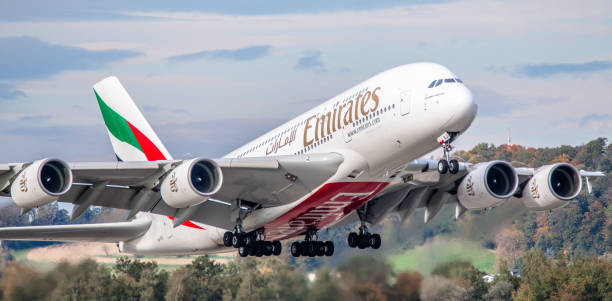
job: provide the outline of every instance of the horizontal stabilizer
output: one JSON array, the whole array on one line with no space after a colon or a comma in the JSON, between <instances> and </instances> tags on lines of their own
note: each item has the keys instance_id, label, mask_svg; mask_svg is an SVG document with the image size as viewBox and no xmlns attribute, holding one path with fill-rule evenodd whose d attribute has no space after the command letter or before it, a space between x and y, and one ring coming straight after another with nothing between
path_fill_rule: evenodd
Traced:
<instances>
[{"instance_id":1,"label":"horizontal stabilizer","mask_svg":"<svg viewBox=\"0 0 612 301\"><path fill-rule=\"evenodd\" d=\"M128 222L89 224L62 225L42 226L34 226L12 227L0 228L0 240L20 240L43 241L57 241L102 242L115 242L131 240L145 233L149 228L151 224L151 220L147 219L138 219Z\"/></svg>"}]
</instances>

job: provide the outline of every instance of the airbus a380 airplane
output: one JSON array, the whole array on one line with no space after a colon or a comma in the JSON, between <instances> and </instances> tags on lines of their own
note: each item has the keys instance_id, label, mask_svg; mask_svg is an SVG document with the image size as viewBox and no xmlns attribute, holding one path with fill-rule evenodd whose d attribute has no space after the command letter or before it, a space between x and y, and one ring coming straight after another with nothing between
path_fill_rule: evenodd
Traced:
<instances>
[{"instance_id":1,"label":"airbus a380 airplane","mask_svg":"<svg viewBox=\"0 0 612 301\"><path fill-rule=\"evenodd\" d=\"M350 247L380 248L381 236L369 233L367 224L375 224L394 211L404 218L419 208L425 208L425 222L430 221L446 203L456 207L456 218L467 210L493 207L505 201L520 201L531 210L548 210L565 205L579 194L582 188L582 176L604 176L599 172L579 171L571 164L559 163L534 169L514 166L507 162L499 161L471 164L450 160L451 143L466 131L476 116L477 108L470 91L457 76L441 65L430 63L415 63L394 68L376 75L219 159L200 158L185 160L174 160L116 77L108 77L93 86L118 162L68 163L58 159L44 159L31 162L0 165L0 196L10 196L23 212L57 201L74 204L73 220L91 206L102 206L130 210L126 222L96 224L1 228L0 239L117 242L121 252L148 255L194 254L223 252L233 247L238 249L240 256L280 255L282 240L303 235L305 240L293 242L290 251L293 256L332 256L335 244L317 240L317 230L360 220L359 233L350 233L347 239ZM441 146L446 157L438 162L418 158Z\"/></svg>"}]
</instances>

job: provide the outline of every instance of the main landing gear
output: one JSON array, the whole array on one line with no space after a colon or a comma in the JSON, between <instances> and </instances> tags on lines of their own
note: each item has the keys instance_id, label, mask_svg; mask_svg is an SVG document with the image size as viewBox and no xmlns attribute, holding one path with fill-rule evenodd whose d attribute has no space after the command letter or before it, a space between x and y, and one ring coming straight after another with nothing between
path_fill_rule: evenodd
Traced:
<instances>
[{"instance_id":1,"label":"main landing gear","mask_svg":"<svg viewBox=\"0 0 612 301\"><path fill-rule=\"evenodd\" d=\"M224 233L223 242L226 247L232 246L238 249L238 252L241 257L254 256L258 257L267 256L277 256L281 254L282 250L282 245L279 240L270 241L266 241L263 229L250 232L249 234L242 231L241 227L237 226L233 233L228 231Z\"/></svg>"},{"instance_id":2,"label":"main landing gear","mask_svg":"<svg viewBox=\"0 0 612 301\"><path fill-rule=\"evenodd\" d=\"M375 249L379 249L381 245L381 238L379 234L371 234L367 228L364 223L359 229L359 233L352 232L348 235L348 239L347 239L349 247L354 248L358 247L360 249L370 248Z\"/></svg>"},{"instance_id":3,"label":"main landing gear","mask_svg":"<svg viewBox=\"0 0 612 301\"><path fill-rule=\"evenodd\" d=\"M293 257L306 256L310 257L321 256L332 256L334 252L334 246L333 242L329 241L318 241L318 236L316 231L312 230L306 233L305 241L296 241L291 244L291 253Z\"/></svg>"},{"instance_id":4,"label":"main landing gear","mask_svg":"<svg viewBox=\"0 0 612 301\"><path fill-rule=\"evenodd\" d=\"M445 159L439 160L437 166L438 171L440 174L444 174L448 172L455 174L459 172L459 163L456 159L450 160L450 153L453 149L451 142L454 137L450 134L446 133L437 139L440 143L443 150L444 156Z\"/></svg>"},{"instance_id":5,"label":"main landing gear","mask_svg":"<svg viewBox=\"0 0 612 301\"><path fill-rule=\"evenodd\" d=\"M357 248L363 249L367 248L378 249L380 248L382 242L379 234L372 234L370 233L366 224L367 210L367 203L362 207L357 209L357 213L361 222L359 229L359 233L353 232L349 233L347 240L349 247L354 248L359 247Z\"/></svg>"}]
</instances>

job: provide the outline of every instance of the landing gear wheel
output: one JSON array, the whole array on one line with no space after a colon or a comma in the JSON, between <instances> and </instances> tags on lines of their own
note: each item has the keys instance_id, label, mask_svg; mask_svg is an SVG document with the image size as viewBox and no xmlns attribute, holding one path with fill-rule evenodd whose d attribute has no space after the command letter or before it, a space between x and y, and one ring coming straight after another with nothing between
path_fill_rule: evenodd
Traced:
<instances>
[{"instance_id":1,"label":"landing gear wheel","mask_svg":"<svg viewBox=\"0 0 612 301\"><path fill-rule=\"evenodd\" d=\"M324 256L325 254L325 246L323 242L321 241L317 241L316 243L315 241L316 247L316 255L319 256Z\"/></svg>"},{"instance_id":2,"label":"landing gear wheel","mask_svg":"<svg viewBox=\"0 0 612 301\"><path fill-rule=\"evenodd\" d=\"M267 241L263 241L265 242L262 242L264 253L265 256L271 256L273 253L273 247L272 242Z\"/></svg>"},{"instance_id":3,"label":"landing gear wheel","mask_svg":"<svg viewBox=\"0 0 612 301\"><path fill-rule=\"evenodd\" d=\"M359 237L356 232L351 232L348 236L347 240L349 247L353 248L357 247L359 239Z\"/></svg>"},{"instance_id":4,"label":"landing gear wheel","mask_svg":"<svg viewBox=\"0 0 612 301\"><path fill-rule=\"evenodd\" d=\"M458 161L453 159L449 161L448 171L452 174L457 174L459 171L459 163Z\"/></svg>"},{"instance_id":5,"label":"landing gear wheel","mask_svg":"<svg viewBox=\"0 0 612 301\"><path fill-rule=\"evenodd\" d=\"M302 255L304 256L315 257L317 253L316 247L315 243L311 241L307 241L307 242L302 243Z\"/></svg>"},{"instance_id":6,"label":"landing gear wheel","mask_svg":"<svg viewBox=\"0 0 612 301\"><path fill-rule=\"evenodd\" d=\"M248 248L243 246L244 247L239 247L238 250L239 256L244 257L246 257L250 255L248 251Z\"/></svg>"},{"instance_id":7,"label":"landing gear wheel","mask_svg":"<svg viewBox=\"0 0 612 301\"><path fill-rule=\"evenodd\" d=\"M371 246L371 235L368 233L366 233L362 235L359 235L358 244L359 249L363 249L367 248Z\"/></svg>"},{"instance_id":8,"label":"landing gear wheel","mask_svg":"<svg viewBox=\"0 0 612 301\"><path fill-rule=\"evenodd\" d=\"M282 244L277 240L272 242L273 254L273 255L278 256L281 254L282 250Z\"/></svg>"},{"instance_id":9,"label":"landing gear wheel","mask_svg":"<svg viewBox=\"0 0 612 301\"><path fill-rule=\"evenodd\" d=\"M255 247L250 245L249 246L245 246L248 256L254 256L255 254Z\"/></svg>"},{"instance_id":10,"label":"landing gear wheel","mask_svg":"<svg viewBox=\"0 0 612 301\"><path fill-rule=\"evenodd\" d=\"M235 234L237 235L232 235L232 246L236 248L240 248L240 247L244 246L243 241L243 234L239 233Z\"/></svg>"},{"instance_id":11,"label":"landing gear wheel","mask_svg":"<svg viewBox=\"0 0 612 301\"><path fill-rule=\"evenodd\" d=\"M334 252L334 246L333 242L329 241L325 241L327 242L324 242L325 254L323 255L328 256L332 256Z\"/></svg>"},{"instance_id":12,"label":"landing gear wheel","mask_svg":"<svg viewBox=\"0 0 612 301\"><path fill-rule=\"evenodd\" d=\"M293 242L291 245L291 255L294 257L299 257L301 254L301 243L299 242Z\"/></svg>"},{"instance_id":13,"label":"landing gear wheel","mask_svg":"<svg viewBox=\"0 0 612 301\"><path fill-rule=\"evenodd\" d=\"M232 232L228 231L226 233L225 231L223 238L223 242L224 246L229 247L233 245L232 239L233 241L233 236L234 236Z\"/></svg>"},{"instance_id":14,"label":"landing gear wheel","mask_svg":"<svg viewBox=\"0 0 612 301\"><path fill-rule=\"evenodd\" d=\"M449 170L449 166L448 161L444 160L439 160L437 166L438 172L441 174L445 174Z\"/></svg>"},{"instance_id":15,"label":"landing gear wheel","mask_svg":"<svg viewBox=\"0 0 612 301\"><path fill-rule=\"evenodd\" d=\"M379 249L381 245L381 238L379 234L372 234L371 239L371 248L374 249Z\"/></svg>"}]
</instances>

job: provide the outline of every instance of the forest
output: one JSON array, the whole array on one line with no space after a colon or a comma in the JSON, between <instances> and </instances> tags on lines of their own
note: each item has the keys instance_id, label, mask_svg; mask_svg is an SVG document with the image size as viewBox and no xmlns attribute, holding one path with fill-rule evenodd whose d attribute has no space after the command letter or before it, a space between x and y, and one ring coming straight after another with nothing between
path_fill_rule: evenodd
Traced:
<instances>
[{"instance_id":1,"label":"forest","mask_svg":"<svg viewBox=\"0 0 612 301\"><path fill-rule=\"evenodd\" d=\"M424 224L420 210L404 221L392 215L374 227L375 232L383 233L383 248L375 251L349 249L346 243L346 235L356 229L356 225L322 231L320 235L324 240L334 240L337 254L329 258L294 258L285 254L278 258L236 259L226 264L217 263L207 256L198 257L190 264L170 271L137 258L120 257L114 265L102 264L89 260L76 264L62 263L45 272L12 260L15 250L43 245L38 242L4 242L0 265L0 300L337 300L341 299L366 300L612 300L612 168L612 145L604 138L599 138L582 145L549 148L480 144L469 150L454 152L458 159L473 163L497 159L523 163L530 168L557 162L570 162L580 169L605 171L607 177L592 180L593 192L583 194L566 206L548 212L529 212L518 203L509 201L493 209L468 212L458 220L453 219L453 208L446 208L429 223ZM435 246L434 241L450 241L471 242L494 257L493 271L455 254L440 256L446 250L436 250L429 255L417 258L410 268L402 268L392 259L421 247ZM53 204L20 217L16 207L0 208L0 226L69 223L69 213ZM100 222L117 220L125 213L93 207L76 222ZM482 277L489 272L496 274L495 280L487 284ZM427 260L432 268L421 267ZM519 271L516 276L509 271Z\"/></svg>"}]
</instances>

